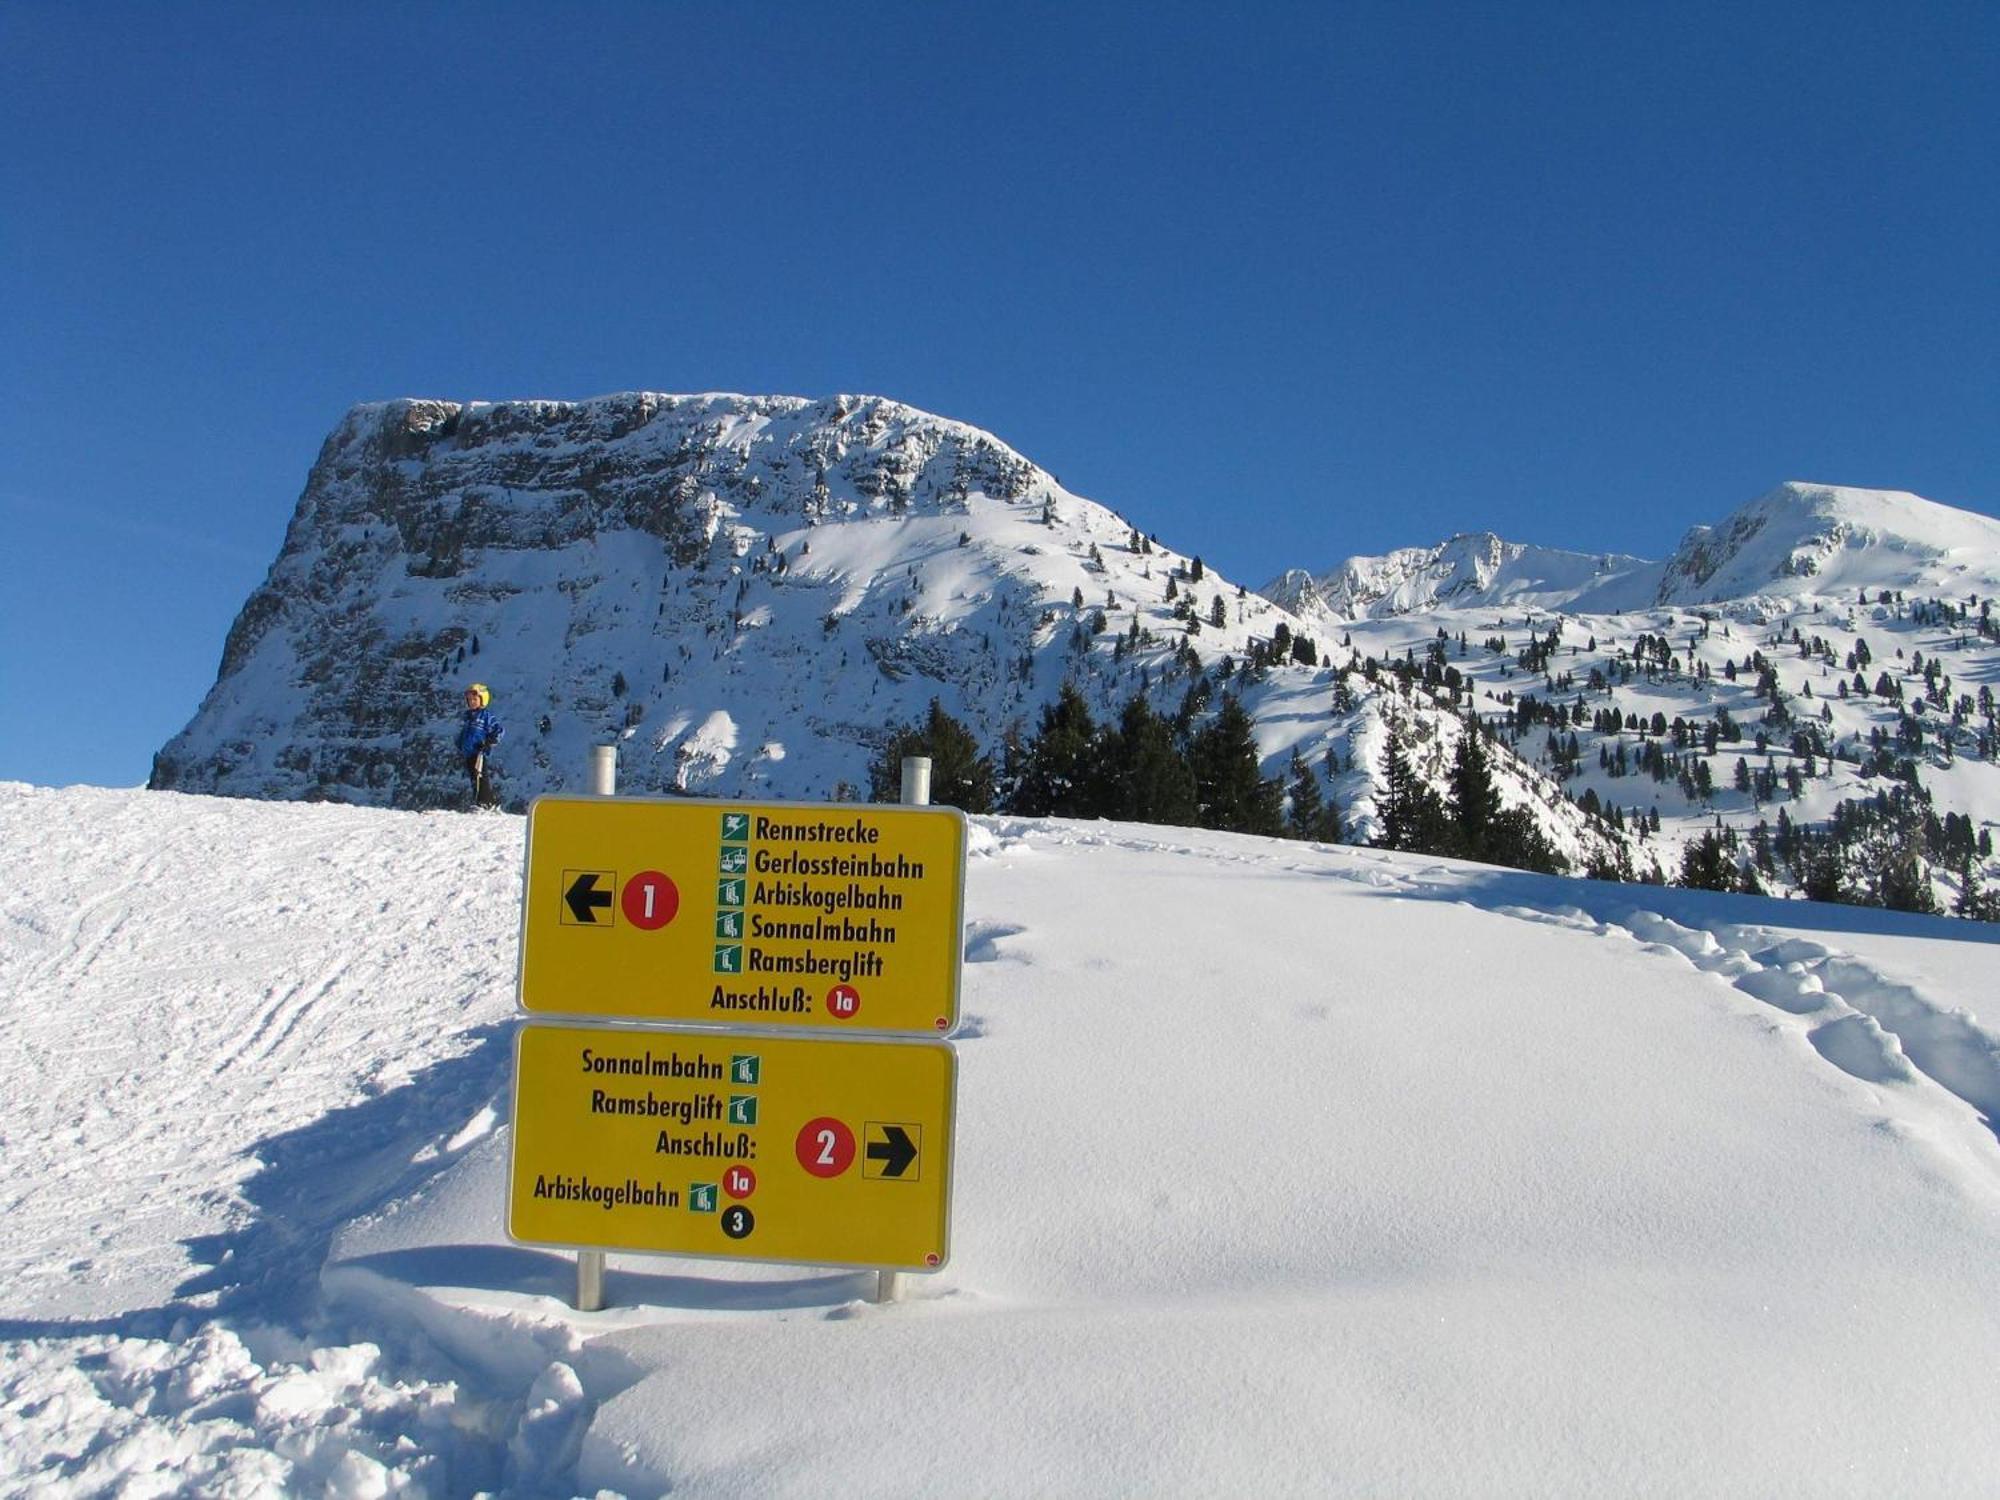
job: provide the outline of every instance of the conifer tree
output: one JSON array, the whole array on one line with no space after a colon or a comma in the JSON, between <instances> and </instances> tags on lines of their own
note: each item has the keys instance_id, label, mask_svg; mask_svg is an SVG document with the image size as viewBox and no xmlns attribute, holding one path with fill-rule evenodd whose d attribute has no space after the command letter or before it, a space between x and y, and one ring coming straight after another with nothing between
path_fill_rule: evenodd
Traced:
<instances>
[{"instance_id":1,"label":"conifer tree","mask_svg":"<svg viewBox=\"0 0 2000 1500\"><path fill-rule=\"evenodd\" d=\"M1420 779L1411 763L1404 740L1405 728L1399 721L1388 721L1384 788L1378 803L1379 830L1374 842L1377 847L1407 851L1438 852L1444 838L1444 811L1439 797Z\"/></svg>"},{"instance_id":2,"label":"conifer tree","mask_svg":"<svg viewBox=\"0 0 2000 1500\"><path fill-rule=\"evenodd\" d=\"M1451 807L1459 849L1465 857L1477 860L1495 859L1495 831L1501 808L1482 731L1476 721L1469 718L1463 722L1449 782Z\"/></svg>"},{"instance_id":3,"label":"conifer tree","mask_svg":"<svg viewBox=\"0 0 2000 1500\"><path fill-rule=\"evenodd\" d=\"M1116 728L1105 733L1101 757L1106 770L1103 815L1117 819L1177 826L1194 826L1197 810L1194 776L1166 721L1150 707L1143 695L1135 694L1125 705Z\"/></svg>"},{"instance_id":4,"label":"conifer tree","mask_svg":"<svg viewBox=\"0 0 2000 1500\"><path fill-rule=\"evenodd\" d=\"M1303 840L1334 843L1340 841L1340 822L1337 810L1330 806L1322 793L1317 773L1295 747L1290 760L1290 788L1287 828L1292 837Z\"/></svg>"},{"instance_id":5,"label":"conifer tree","mask_svg":"<svg viewBox=\"0 0 2000 1500\"><path fill-rule=\"evenodd\" d=\"M1550 874L1563 874L1569 869L1570 861L1548 839L1525 806L1503 809L1495 818L1489 840L1489 856L1492 862L1515 868Z\"/></svg>"},{"instance_id":6,"label":"conifer tree","mask_svg":"<svg viewBox=\"0 0 2000 1500\"><path fill-rule=\"evenodd\" d=\"M1057 701L1044 707L1036 734L1027 746L1008 810L1030 816L1097 817L1100 799L1097 759L1097 728L1082 693L1073 681L1064 683Z\"/></svg>"},{"instance_id":7,"label":"conifer tree","mask_svg":"<svg viewBox=\"0 0 2000 1500\"><path fill-rule=\"evenodd\" d=\"M1892 910L1936 914L1938 907L1924 853L1924 839L1920 820L1904 816L1865 841L1860 852L1860 866L1866 873L1865 904L1876 905Z\"/></svg>"},{"instance_id":8,"label":"conifer tree","mask_svg":"<svg viewBox=\"0 0 2000 1500\"><path fill-rule=\"evenodd\" d=\"M932 762L931 795L934 803L973 813L992 812L995 798L995 773L991 758L980 753L977 743L965 726L942 708L940 699L933 697L924 723L908 726L894 734L870 770L870 801L895 802L901 797L901 763L906 756L928 756Z\"/></svg>"},{"instance_id":9,"label":"conifer tree","mask_svg":"<svg viewBox=\"0 0 2000 1500\"><path fill-rule=\"evenodd\" d=\"M1203 827L1271 836L1283 834L1282 786L1262 778L1254 737L1254 723L1235 695L1226 696L1215 717L1192 736L1187 757L1194 774L1198 804L1197 822Z\"/></svg>"},{"instance_id":10,"label":"conifer tree","mask_svg":"<svg viewBox=\"0 0 2000 1500\"><path fill-rule=\"evenodd\" d=\"M1683 848L1679 883L1686 888L1716 891L1733 891L1738 889L1739 881L1735 860L1714 830L1710 828L1699 839Z\"/></svg>"}]
</instances>

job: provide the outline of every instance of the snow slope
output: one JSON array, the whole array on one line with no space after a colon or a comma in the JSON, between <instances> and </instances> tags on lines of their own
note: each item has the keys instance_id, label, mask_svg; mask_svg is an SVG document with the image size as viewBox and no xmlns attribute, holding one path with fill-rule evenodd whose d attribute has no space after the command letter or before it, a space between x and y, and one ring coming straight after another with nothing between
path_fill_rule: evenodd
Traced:
<instances>
[{"instance_id":1,"label":"snow slope","mask_svg":"<svg viewBox=\"0 0 2000 1500\"><path fill-rule=\"evenodd\" d=\"M1875 912L1568 881L1382 853L1134 826L977 819L969 878L954 1262L892 1306L865 1303L863 1274L616 1257L606 1313L570 1313L565 1259L507 1244L499 1229L520 820L0 785L0 835L14 854L0 897L0 1124L9 1233L0 1247L0 1494L667 1494L1990 1493L1996 1464L1990 1416L2000 1392L2000 1044L1989 1024L1993 929Z\"/></svg>"}]
</instances>

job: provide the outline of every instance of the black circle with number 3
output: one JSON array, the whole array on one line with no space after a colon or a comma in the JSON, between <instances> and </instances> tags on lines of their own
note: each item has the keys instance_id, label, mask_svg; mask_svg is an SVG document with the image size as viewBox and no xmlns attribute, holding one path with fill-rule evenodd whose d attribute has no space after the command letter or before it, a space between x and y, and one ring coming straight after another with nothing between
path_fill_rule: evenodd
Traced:
<instances>
[{"instance_id":1,"label":"black circle with number 3","mask_svg":"<svg viewBox=\"0 0 2000 1500\"><path fill-rule=\"evenodd\" d=\"M720 1224L725 1235L733 1239L742 1239L748 1236L754 1227L754 1217L749 1209L740 1205L735 1205L726 1210L721 1216Z\"/></svg>"}]
</instances>

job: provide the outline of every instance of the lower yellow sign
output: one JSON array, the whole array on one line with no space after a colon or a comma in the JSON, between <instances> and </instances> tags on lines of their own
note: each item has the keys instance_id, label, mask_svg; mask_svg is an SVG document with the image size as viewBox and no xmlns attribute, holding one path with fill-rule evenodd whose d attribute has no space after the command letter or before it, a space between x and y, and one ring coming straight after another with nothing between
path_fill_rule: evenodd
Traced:
<instances>
[{"instance_id":1,"label":"lower yellow sign","mask_svg":"<svg viewBox=\"0 0 2000 1500\"><path fill-rule=\"evenodd\" d=\"M956 1073L954 1049L940 1042L805 1038L688 1028L581 1026L529 1023L517 1035L508 1232L521 1243L709 1257L930 1271L947 1260Z\"/></svg>"}]
</instances>

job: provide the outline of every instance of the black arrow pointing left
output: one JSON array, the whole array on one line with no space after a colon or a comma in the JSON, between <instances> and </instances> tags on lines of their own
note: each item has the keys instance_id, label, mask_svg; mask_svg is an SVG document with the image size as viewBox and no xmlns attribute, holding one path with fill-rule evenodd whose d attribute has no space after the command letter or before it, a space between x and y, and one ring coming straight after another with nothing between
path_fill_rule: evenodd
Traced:
<instances>
[{"instance_id":1,"label":"black arrow pointing left","mask_svg":"<svg viewBox=\"0 0 2000 1500\"><path fill-rule=\"evenodd\" d=\"M565 891L564 898L575 920L580 923L596 925L596 909L607 909L612 905L613 897L609 891L601 891L596 888L600 877L598 872L583 872Z\"/></svg>"},{"instance_id":2,"label":"black arrow pointing left","mask_svg":"<svg viewBox=\"0 0 2000 1500\"><path fill-rule=\"evenodd\" d=\"M878 1161L884 1163L880 1176L888 1178L900 1178L917 1156L919 1151L902 1126L891 1124L880 1126L885 1139L881 1141L870 1141L866 1147L866 1157L871 1161Z\"/></svg>"}]
</instances>

